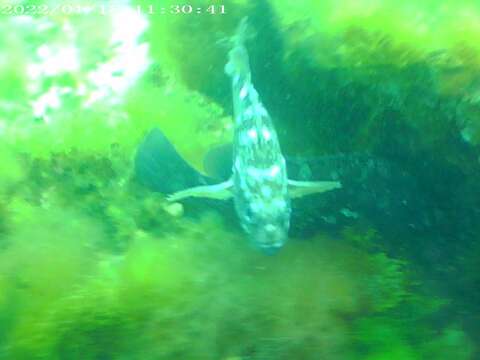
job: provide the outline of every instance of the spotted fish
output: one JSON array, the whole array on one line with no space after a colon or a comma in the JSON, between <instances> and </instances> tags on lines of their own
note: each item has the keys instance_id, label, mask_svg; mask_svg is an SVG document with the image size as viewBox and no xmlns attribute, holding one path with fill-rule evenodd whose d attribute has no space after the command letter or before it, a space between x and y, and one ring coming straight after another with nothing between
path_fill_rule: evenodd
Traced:
<instances>
[{"instance_id":1,"label":"spotted fish","mask_svg":"<svg viewBox=\"0 0 480 360\"><path fill-rule=\"evenodd\" d=\"M225 200L233 197L235 209L242 227L249 236L253 245L266 253L273 253L284 245L288 238L291 212L291 199L314 193L318 193L340 188L341 184L337 181L299 181L288 179L286 162L281 150L277 135L271 119L252 83L248 54L245 43L248 20L244 17L231 41L232 45L224 71L231 79L233 100L234 118L233 160L232 173L228 180L218 184L198 186L178 191L166 197L170 201L178 201L188 197L204 197Z\"/></svg>"}]
</instances>

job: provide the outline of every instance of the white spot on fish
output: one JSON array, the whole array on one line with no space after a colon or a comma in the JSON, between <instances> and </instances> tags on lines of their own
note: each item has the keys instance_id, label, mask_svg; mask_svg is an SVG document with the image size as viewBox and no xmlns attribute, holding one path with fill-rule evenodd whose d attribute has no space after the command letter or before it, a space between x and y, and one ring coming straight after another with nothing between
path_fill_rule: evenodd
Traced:
<instances>
[{"instance_id":1,"label":"white spot on fish","mask_svg":"<svg viewBox=\"0 0 480 360\"><path fill-rule=\"evenodd\" d=\"M248 89L246 83L241 89L239 95L240 99L243 100L248 94Z\"/></svg>"},{"instance_id":2,"label":"white spot on fish","mask_svg":"<svg viewBox=\"0 0 480 360\"><path fill-rule=\"evenodd\" d=\"M277 165L273 165L270 170L270 176L273 177L274 177L279 174L280 170L280 167Z\"/></svg>"},{"instance_id":3,"label":"white spot on fish","mask_svg":"<svg viewBox=\"0 0 480 360\"><path fill-rule=\"evenodd\" d=\"M262 133L265 140L267 140L267 141L271 139L271 132L265 127L262 128Z\"/></svg>"},{"instance_id":4,"label":"white spot on fish","mask_svg":"<svg viewBox=\"0 0 480 360\"><path fill-rule=\"evenodd\" d=\"M255 129L251 129L249 130L248 131L248 136L253 140L257 140L258 134L257 136L257 131Z\"/></svg>"}]
</instances>

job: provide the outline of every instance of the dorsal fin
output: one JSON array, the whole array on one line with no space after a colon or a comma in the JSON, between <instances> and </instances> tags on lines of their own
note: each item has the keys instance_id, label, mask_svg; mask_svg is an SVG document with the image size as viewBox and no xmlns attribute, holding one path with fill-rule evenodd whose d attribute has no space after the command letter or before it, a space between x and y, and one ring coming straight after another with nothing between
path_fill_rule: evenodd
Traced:
<instances>
[{"instance_id":1,"label":"dorsal fin","mask_svg":"<svg viewBox=\"0 0 480 360\"><path fill-rule=\"evenodd\" d=\"M138 148L135 157L135 174L137 179L143 184L154 191L165 193L172 193L187 188L202 185L207 185L215 183L214 180L201 174L190 166L178 153L159 128L154 128L147 134Z\"/></svg>"}]
</instances>

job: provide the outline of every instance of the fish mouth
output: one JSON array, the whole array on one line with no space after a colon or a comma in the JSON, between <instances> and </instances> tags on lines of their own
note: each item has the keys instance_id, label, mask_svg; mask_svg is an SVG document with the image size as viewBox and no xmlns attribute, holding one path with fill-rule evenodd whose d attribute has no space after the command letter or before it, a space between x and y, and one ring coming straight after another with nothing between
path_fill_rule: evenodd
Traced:
<instances>
[{"instance_id":1,"label":"fish mouth","mask_svg":"<svg viewBox=\"0 0 480 360\"><path fill-rule=\"evenodd\" d=\"M288 235L281 226L271 223L270 223L263 226L256 231L249 234L254 235L251 238L253 245L264 254L269 255L273 255L277 253L284 245L288 239Z\"/></svg>"},{"instance_id":2,"label":"fish mouth","mask_svg":"<svg viewBox=\"0 0 480 360\"><path fill-rule=\"evenodd\" d=\"M253 244L264 254L267 255L273 255L277 253L282 248L285 243L285 238L284 240L282 236L282 240L278 239L278 237L275 241L269 240L271 241L258 241Z\"/></svg>"}]
</instances>

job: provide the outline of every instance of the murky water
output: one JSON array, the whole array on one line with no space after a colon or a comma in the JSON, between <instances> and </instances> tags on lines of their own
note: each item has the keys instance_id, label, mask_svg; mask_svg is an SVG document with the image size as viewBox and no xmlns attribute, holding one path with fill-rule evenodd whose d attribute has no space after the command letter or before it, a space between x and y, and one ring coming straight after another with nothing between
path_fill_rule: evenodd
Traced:
<instances>
[{"instance_id":1,"label":"murky water","mask_svg":"<svg viewBox=\"0 0 480 360\"><path fill-rule=\"evenodd\" d=\"M153 359L343 359L475 359L479 356L480 168L479 159L480 119L480 6L474 1L395 2L391 1L252 1L198 2L186 4L127 1L90 3L80 0L76 3L11 1L0 6L0 212L0 359ZM239 31L242 18L247 26Z\"/></svg>"}]
</instances>

